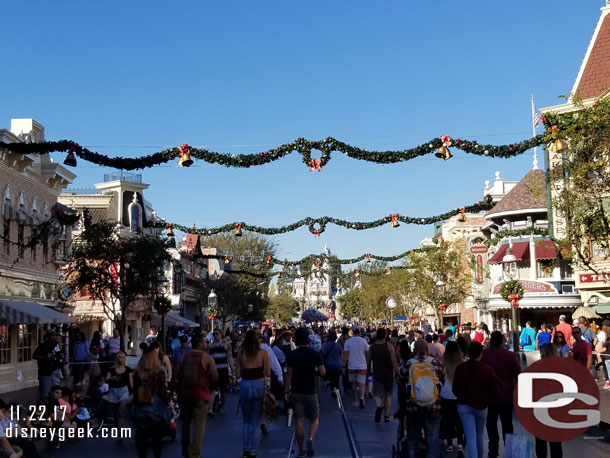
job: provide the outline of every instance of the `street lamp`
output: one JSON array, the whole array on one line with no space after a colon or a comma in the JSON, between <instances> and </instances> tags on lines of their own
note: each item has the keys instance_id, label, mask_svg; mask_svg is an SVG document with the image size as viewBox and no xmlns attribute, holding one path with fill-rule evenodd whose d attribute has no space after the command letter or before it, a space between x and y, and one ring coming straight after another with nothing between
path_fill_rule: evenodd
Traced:
<instances>
[{"instance_id":1,"label":"street lamp","mask_svg":"<svg viewBox=\"0 0 610 458\"><path fill-rule=\"evenodd\" d=\"M502 260L502 274L504 281L518 280L519 275L516 256L512 252L512 243L510 243ZM517 316L516 307L511 303L511 315L512 321L511 326L514 352L517 353L519 346L517 339Z\"/></svg>"},{"instance_id":2,"label":"street lamp","mask_svg":"<svg viewBox=\"0 0 610 458\"><path fill-rule=\"evenodd\" d=\"M443 306L446 307L446 306L442 301L446 291L446 284L440 279L435 283L435 288L436 294L439 299L439 309L438 307L439 315L440 328L442 331L444 327L443 320Z\"/></svg>"},{"instance_id":3,"label":"street lamp","mask_svg":"<svg viewBox=\"0 0 610 458\"><path fill-rule=\"evenodd\" d=\"M393 314L393 310L397 305L396 301L391 297L388 297L386 300L386 306L390 309L391 313L391 322L392 330L394 327Z\"/></svg>"},{"instance_id":4,"label":"street lamp","mask_svg":"<svg viewBox=\"0 0 610 458\"><path fill-rule=\"evenodd\" d=\"M253 308L254 308L253 304L249 303L247 306L248 313L248 317L249 321L252 321L252 316Z\"/></svg>"},{"instance_id":5,"label":"street lamp","mask_svg":"<svg viewBox=\"0 0 610 458\"><path fill-rule=\"evenodd\" d=\"M208 296L208 300L207 304L209 309L212 310L216 310L216 308L218 304L218 298L216 294L213 289L212 289L209 295ZM209 320L211 321L211 332L213 332L214 325L213 320Z\"/></svg>"}]
</instances>

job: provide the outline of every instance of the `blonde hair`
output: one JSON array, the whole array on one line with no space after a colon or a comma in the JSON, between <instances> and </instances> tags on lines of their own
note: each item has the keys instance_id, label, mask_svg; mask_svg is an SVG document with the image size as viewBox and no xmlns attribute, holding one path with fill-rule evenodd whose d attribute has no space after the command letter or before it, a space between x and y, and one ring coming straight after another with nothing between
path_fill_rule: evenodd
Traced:
<instances>
[{"instance_id":1,"label":"blonde hair","mask_svg":"<svg viewBox=\"0 0 610 458\"><path fill-rule=\"evenodd\" d=\"M141 380L147 378L152 374L159 370L160 366L160 362L156 353L152 351L145 351L142 355L136 367L135 372Z\"/></svg>"}]
</instances>

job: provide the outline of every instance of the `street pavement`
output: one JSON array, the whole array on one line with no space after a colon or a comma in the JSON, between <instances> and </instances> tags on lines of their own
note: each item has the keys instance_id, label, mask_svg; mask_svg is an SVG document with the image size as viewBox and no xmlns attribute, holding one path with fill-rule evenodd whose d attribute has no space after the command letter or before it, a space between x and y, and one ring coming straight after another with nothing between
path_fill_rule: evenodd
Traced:
<instances>
[{"instance_id":1,"label":"street pavement","mask_svg":"<svg viewBox=\"0 0 610 458\"><path fill-rule=\"evenodd\" d=\"M345 409L356 440L356 446L360 457L383 458L391 458L392 445L396 442L398 424L396 420L386 423L374 424L373 417L375 404L372 399L366 399L366 410L352 406L351 394L344 395ZM241 440L241 417L237 412L238 394L229 394L224 416L217 415L213 418L208 419L202 451L202 458L240 457L242 453ZM347 432L336 399L331 398L329 390L323 387L320 396L321 415L319 431L315 441L316 458L352 458ZM132 439L127 439L120 443L115 439L94 438L71 443L62 444L62 448L55 450L42 450L42 458L69 458L73 457L100 458L134 457L137 453ZM600 458L610 455L610 435L608 431L601 431L597 428L592 428L583 437L564 443L564 456L590 458ZM280 458L287 457L292 435L292 429L286 427L286 417L281 414L269 427L269 435L262 437L258 457ZM177 440L173 444L168 438L164 439L162 457L180 457L180 432L178 428ZM447 453L443 451L441 457L455 457L456 453Z\"/></svg>"}]
</instances>

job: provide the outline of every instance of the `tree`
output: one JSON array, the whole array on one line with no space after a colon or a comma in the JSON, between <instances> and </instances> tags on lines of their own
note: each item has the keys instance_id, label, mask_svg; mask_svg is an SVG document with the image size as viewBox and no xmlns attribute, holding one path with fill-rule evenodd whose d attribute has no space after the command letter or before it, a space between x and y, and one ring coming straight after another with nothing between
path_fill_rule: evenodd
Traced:
<instances>
[{"instance_id":1,"label":"tree","mask_svg":"<svg viewBox=\"0 0 610 458\"><path fill-rule=\"evenodd\" d=\"M286 324L290 322L293 314L299 310L299 304L290 294L279 294L271 297L265 313L265 318L275 321L278 324Z\"/></svg>"},{"instance_id":2,"label":"tree","mask_svg":"<svg viewBox=\"0 0 610 458\"><path fill-rule=\"evenodd\" d=\"M575 100L575 111L568 113L547 113L545 122L554 140L549 145L549 181L551 189L551 204L555 212L554 224L557 228L563 216L565 223L560 226L565 235L565 239L559 240L559 245L569 244L576 261L595 271L593 258L610 258L610 99L607 98L596 102L586 109L580 101Z\"/></svg>"},{"instance_id":3,"label":"tree","mask_svg":"<svg viewBox=\"0 0 610 458\"><path fill-rule=\"evenodd\" d=\"M214 280L209 278L204 281L200 294L204 305L212 288L218 296L218 303L217 318L224 324L232 319L259 320L263 318L269 301L267 295L273 265L267 262L268 256L275 257L277 252L277 244L267 237L250 232L244 232L242 237L237 237L231 234L224 233L204 238L201 245L214 247L228 255L231 261L233 271L240 272L235 274L225 273L218 279ZM252 311L248 311L248 303L253 305Z\"/></svg>"},{"instance_id":4,"label":"tree","mask_svg":"<svg viewBox=\"0 0 610 458\"><path fill-rule=\"evenodd\" d=\"M78 240L73 241L73 259L67 270L67 276L73 288L77 290L87 287L92 299L100 302L104 312L119 331L121 339L121 348L125 349L125 339L127 328L127 311L141 300L162 301L159 292L165 281L163 277L164 264L171 259L167 251L167 242L153 235L138 233L125 237L120 237L115 224L108 222L93 222L85 211L84 218L84 229Z\"/></svg>"},{"instance_id":5,"label":"tree","mask_svg":"<svg viewBox=\"0 0 610 458\"><path fill-rule=\"evenodd\" d=\"M439 308L441 303L448 305L462 302L467 295L470 282L470 272L464 268L465 263L463 250L455 249L448 242L438 241L438 245L409 255L405 262L405 266L409 271L409 297L420 306L428 306L433 310L436 320L441 326ZM441 292L436 286L439 280L445 284L445 291Z\"/></svg>"}]
</instances>

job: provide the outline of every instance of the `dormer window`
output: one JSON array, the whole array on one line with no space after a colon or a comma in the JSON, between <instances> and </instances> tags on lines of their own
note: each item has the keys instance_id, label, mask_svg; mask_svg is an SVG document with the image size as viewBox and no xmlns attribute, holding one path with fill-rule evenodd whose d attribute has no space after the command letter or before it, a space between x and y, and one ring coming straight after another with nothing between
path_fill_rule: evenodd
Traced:
<instances>
[{"instance_id":1,"label":"dormer window","mask_svg":"<svg viewBox=\"0 0 610 458\"><path fill-rule=\"evenodd\" d=\"M11 203L12 201L12 195L10 185L7 185L5 189L5 194L4 192L5 200L6 201L8 202L6 203Z\"/></svg>"},{"instance_id":2,"label":"dormer window","mask_svg":"<svg viewBox=\"0 0 610 458\"><path fill-rule=\"evenodd\" d=\"M25 211L26 205L25 196L23 192L21 192L19 198L19 210L21 210Z\"/></svg>"},{"instance_id":3,"label":"dormer window","mask_svg":"<svg viewBox=\"0 0 610 458\"><path fill-rule=\"evenodd\" d=\"M134 192L133 196L133 200L128 209L129 214L130 232L139 232L142 227L142 209L139 203L137 198L138 194Z\"/></svg>"}]
</instances>

